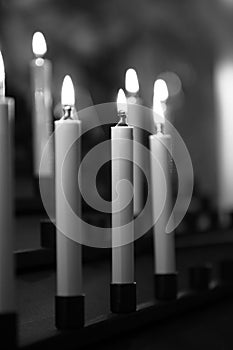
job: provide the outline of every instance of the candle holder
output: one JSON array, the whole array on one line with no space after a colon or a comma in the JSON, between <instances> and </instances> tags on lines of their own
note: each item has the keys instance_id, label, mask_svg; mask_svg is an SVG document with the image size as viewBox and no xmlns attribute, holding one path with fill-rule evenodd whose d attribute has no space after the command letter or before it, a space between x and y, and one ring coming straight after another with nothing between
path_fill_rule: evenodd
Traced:
<instances>
[{"instance_id":1,"label":"candle holder","mask_svg":"<svg viewBox=\"0 0 233 350\"><path fill-rule=\"evenodd\" d=\"M220 262L219 267L219 278L221 283L226 284L233 284L233 260L224 260Z\"/></svg>"},{"instance_id":2,"label":"candle holder","mask_svg":"<svg viewBox=\"0 0 233 350\"><path fill-rule=\"evenodd\" d=\"M155 294L155 298L158 300L163 300L167 301L169 300L173 300L177 298L177 273L173 273L169 274L155 274L154 277Z\"/></svg>"},{"instance_id":3,"label":"candle holder","mask_svg":"<svg viewBox=\"0 0 233 350\"><path fill-rule=\"evenodd\" d=\"M137 306L136 295L136 282L132 283L111 283L110 286L110 308L112 313L128 313L136 311Z\"/></svg>"},{"instance_id":4,"label":"candle holder","mask_svg":"<svg viewBox=\"0 0 233 350\"><path fill-rule=\"evenodd\" d=\"M200 292L201 291L207 291L209 288L209 286L211 278L212 267L209 265L205 265L207 266L196 266L189 268L189 285L191 290Z\"/></svg>"},{"instance_id":5,"label":"candle holder","mask_svg":"<svg viewBox=\"0 0 233 350\"><path fill-rule=\"evenodd\" d=\"M55 324L57 329L61 330L78 329L83 327L85 323L85 294L75 296L55 296Z\"/></svg>"},{"instance_id":6,"label":"candle holder","mask_svg":"<svg viewBox=\"0 0 233 350\"><path fill-rule=\"evenodd\" d=\"M56 228L55 223L52 222L48 219L42 219L40 222L40 241L41 245L43 248L54 249L56 248Z\"/></svg>"},{"instance_id":7,"label":"candle holder","mask_svg":"<svg viewBox=\"0 0 233 350\"><path fill-rule=\"evenodd\" d=\"M17 347L17 317L16 313L12 313L8 313L0 314L0 320L1 340L1 347L7 350L16 349Z\"/></svg>"}]
</instances>

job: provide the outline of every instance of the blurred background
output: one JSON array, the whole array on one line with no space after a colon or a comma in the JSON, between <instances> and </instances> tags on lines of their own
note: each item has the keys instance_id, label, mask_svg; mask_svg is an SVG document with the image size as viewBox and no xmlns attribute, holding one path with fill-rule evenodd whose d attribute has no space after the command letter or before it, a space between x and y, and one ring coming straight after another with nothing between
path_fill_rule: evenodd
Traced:
<instances>
[{"instance_id":1,"label":"blurred background","mask_svg":"<svg viewBox=\"0 0 233 350\"><path fill-rule=\"evenodd\" d=\"M115 101L118 88L124 86L124 79L126 68L133 67L137 70L140 86L140 92L144 105L151 108L152 102L153 84L156 78L161 77L166 81L169 92L167 104L167 116L177 129L184 140L191 155L194 169L195 181L194 197L190 209L195 211L214 210L218 207L219 195L219 168L219 137L224 139L224 135L220 136L218 123L223 113L228 119L232 117L231 95L233 80L228 80L233 70L233 0L182 0L178 1L168 0L101 0L95 2L86 0L75 1L53 0L1 0L0 5L0 44L5 63L7 96L15 96L16 102L15 152L16 190L16 198L22 198L30 193L34 196L32 180L32 103L30 87L30 62L33 58L31 45L33 33L38 30L44 33L47 42L48 50L46 57L52 61L53 67L52 93L54 111L60 100L60 94L63 77L68 73L72 76L76 90L76 100L77 110L96 104ZM88 147L110 136L106 134L90 133L84 141L83 153L87 152ZM227 205L227 212L231 213L233 206L233 191L232 200ZM229 173L224 175L230 177L233 166L229 163ZM232 150L229 146L224 152L230 155Z\"/></svg>"},{"instance_id":2,"label":"blurred background","mask_svg":"<svg viewBox=\"0 0 233 350\"><path fill-rule=\"evenodd\" d=\"M169 94L166 104L166 117L176 128L185 142L192 160L194 173L194 192L188 212L176 230L177 270L179 274L178 291L193 290L190 281L190 268L212 268L211 275L207 277L207 289L217 281L230 288L222 297L226 305L212 310L203 307L215 300L215 294L204 294L203 301L200 290L191 295L191 300L170 304L161 309L161 323L157 313L155 317L159 321L140 341L136 333L131 333L131 340L126 340L123 348L123 332L118 337L116 345L112 341L110 346L95 348L128 349L146 348L179 349L232 349L232 325L233 303L228 301L227 296L232 296L233 265L232 261L233 223L233 0L64 0L0 0L0 48L4 59L6 75L6 95L15 97L15 147L14 151L16 234L15 247L17 295L19 315L20 342L24 345L32 344L33 348L43 346L47 342L61 348L66 340L63 336L55 339L54 314L56 239L55 226L48 222L41 200L37 179L33 176L33 109L31 63L35 57L32 51L32 36L37 31L44 33L48 49L45 57L52 62L52 75L53 117L58 118L61 114L60 98L63 79L67 73L71 76L75 87L77 111L98 104L116 101L118 89L125 87L125 71L131 67L137 71L142 103L145 107L152 108L154 81L159 78L165 79ZM83 246L85 307L86 320L102 320L103 315L109 315L110 250ZM153 232L151 231L135 242L135 264L138 304L142 305L154 299L154 265ZM110 138L110 124L91 130L82 137L82 156L86 155L93 146ZM83 201L83 219L95 226L110 227L110 216L93 210ZM108 162L97 175L97 187L104 199L110 199L111 187L110 166ZM200 306L200 314L194 312L187 318L172 317L173 328L163 321L178 311L193 309L198 310ZM177 177L174 165L174 199L177 191ZM81 338L74 336L75 346L79 347ZM110 328L108 323L102 334L108 334ZM190 185L183 168L184 179ZM64 347L73 345L68 341ZM145 341L153 345L146 346ZM148 312L148 319L153 319Z\"/></svg>"}]
</instances>

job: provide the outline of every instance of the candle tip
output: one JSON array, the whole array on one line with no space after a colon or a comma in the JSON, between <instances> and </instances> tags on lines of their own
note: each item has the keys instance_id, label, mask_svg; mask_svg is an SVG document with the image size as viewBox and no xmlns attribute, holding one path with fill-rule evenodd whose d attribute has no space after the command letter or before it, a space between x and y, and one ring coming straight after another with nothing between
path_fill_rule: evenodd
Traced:
<instances>
[{"instance_id":1,"label":"candle tip","mask_svg":"<svg viewBox=\"0 0 233 350\"><path fill-rule=\"evenodd\" d=\"M64 106L69 106L73 107L75 104L75 93L73 83L71 77L68 75L67 74L64 78L61 93L61 104Z\"/></svg>"},{"instance_id":2,"label":"candle tip","mask_svg":"<svg viewBox=\"0 0 233 350\"><path fill-rule=\"evenodd\" d=\"M125 80L125 87L128 93L136 94L139 90L139 84L137 75L136 71L132 68L130 68L126 71Z\"/></svg>"},{"instance_id":3,"label":"candle tip","mask_svg":"<svg viewBox=\"0 0 233 350\"><path fill-rule=\"evenodd\" d=\"M33 53L37 56L44 56L44 55L47 51L47 46L46 41L44 35L40 32L36 32L33 34L32 43L32 47Z\"/></svg>"}]
</instances>

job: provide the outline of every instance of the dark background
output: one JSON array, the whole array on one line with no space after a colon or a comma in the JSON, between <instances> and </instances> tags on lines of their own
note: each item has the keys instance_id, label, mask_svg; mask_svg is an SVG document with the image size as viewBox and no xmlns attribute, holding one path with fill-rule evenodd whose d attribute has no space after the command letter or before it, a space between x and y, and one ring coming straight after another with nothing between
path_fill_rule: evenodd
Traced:
<instances>
[{"instance_id":1,"label":"dark background","mask_svg":"<svg viewBox=\"0 0 233 350\"><path fill-rule=\"evenodd\" d=\"M152 89L154 80L165 71L176 72L182 83L182 93L169 101L172 120L187 144L193 160L196 180L202 193L215 197L215 170L214 133L215 121L212 77L213 67L224 47L230 46L231 38L231 18L232 9L223 1L218 0L202 1L173 0L154 1L130 0L126 2L122 0L78 1L45 0L41 1L16 1L8 0L0 2L0 40L6 66L7 84L7 95L16 97L16 168L17 176L30 176L32 167L31 142L31 104L29 63L32 58L31 43L33 33L38 30L44 33L48 47L47 58L51 59L53 64L53 85L54 107L59 102L62 80L65 74L71 74L75 83L78 109L94 104L115 101L118 88L124 85L124 75L127 68L132 66L137 70L140 82L140 89L145 105L150 107L152 103Z\"/></svg>"},{"instance_id":2,"label":"dark background","mask_svg":"<svg viewBox=\"0 0 233 350\"><path fill-rule=\"evenodd\" d=\"M124 87L125 70L133 66L137 71L140 84L140 92L144 105L151 108L153 85L156 78L161 77L166 80L170 94L167 104L168 108L167 116L180 133L187 146L192 158L195 178L195 191L192 203L195 208L195 199L208 201L208 206L215 207L217 195L216 124L217 117L214 92L214 69L222 55L231 50L233 29L233 7L230 0L178 0L127 0L72 1L56 0L6 0L0 2L0 46L5 62L7 95L16 98L15 159L16 185L16 197L21 198L28 195L38 197L40 193L35 193L33 185L32 166L32 128L30 74L29 64L33 57L31 46L32 36L35 31L42 31L45 36L48 48L46 56L53 63L53 76L52 87L54 115L60 102L60 94L63 77L70 73L74 82L76 93L76 106L78 110L96 104L115 101L119 87ZM95 144L109 137L109 128L107 125L103 133L91 132L83 138L83 155ZM170 73L175 74L182 87L172 95L174 88ZM100 189L102 180L108 189L109 185L104 176L99 176ZM102 193L108 196L104 188Z\"/></svg>"}]
</instances>

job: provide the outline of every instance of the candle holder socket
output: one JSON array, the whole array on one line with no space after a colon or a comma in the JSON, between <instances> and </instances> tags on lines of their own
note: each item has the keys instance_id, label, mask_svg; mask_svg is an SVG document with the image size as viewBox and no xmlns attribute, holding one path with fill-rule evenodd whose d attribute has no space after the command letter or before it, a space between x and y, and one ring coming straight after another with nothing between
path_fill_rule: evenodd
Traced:
<instances>
[{"instance_id":1,"label":"candle holder socket","mask_svg":"<svg viewBox=\"0 0 233 350\"><path fill-rule=\"evenodd\" d=\"M110 286L110 308L112 313L126 313L135 312L136 310L137 305L136 298L136 284L135 282L133 283L111 283Z\"/></svg>"},{"instance_id":2,"label":"candle holder socket","mask_svg":"<svg viewBox=\"0 0 233 350\"><path fill-rule=\"evenodd\" d=\"M177 298L177 273L173 273L169 274L155 274L154 277L155 294L155 298L158 300L164 300L168 301L169 300L173 300Z\"/></svg>"},{"instance_id":3,"label":"candle holder socket","mask_svg":"<svg viewBox=\"0 0 233 350\"><path fill-rule=\"evenodd\" d=\"M205 266L194 266L190 268L189 269L189 285L191 290L196 291L207 291L209 288L211 277L212 267L207 265Z\"/></svg>"},{"instance_id":4,"label":"candle holder socket","mask_svg":"<svg viewBox=\"0 0 233 350\"><path fill-rule=\"evenodd\" d=\"M55 296L55 325L57 329L63 330L78 329L83 327L85 322L85 296L86 295L82 294L77 296Z\"/></svg>"}]
</instances>

